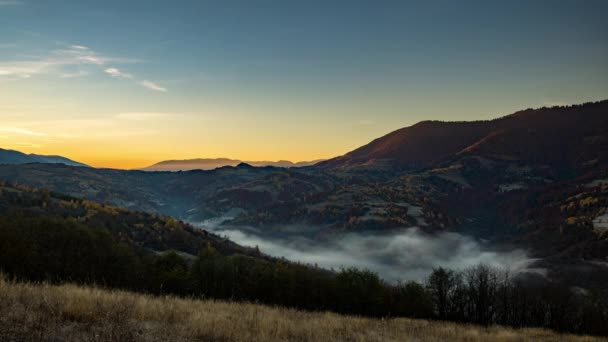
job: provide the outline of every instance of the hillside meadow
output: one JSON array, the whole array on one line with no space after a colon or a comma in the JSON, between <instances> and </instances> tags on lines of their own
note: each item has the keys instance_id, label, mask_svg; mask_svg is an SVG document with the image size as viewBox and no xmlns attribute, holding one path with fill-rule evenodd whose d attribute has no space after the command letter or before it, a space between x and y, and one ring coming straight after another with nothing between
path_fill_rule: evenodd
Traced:
<instances>
[{"instance_id":1,"label":"hillside meadow","mask_svg":"<svg viewBox=\"0 0 608 342\"><path fill-rule=\"evenodd\" d=\"M208 300L194 300L171 297L159 297L71 285L53 285L45 283L22 283L9 280L0 275L0 341L232 341L469 341L608 341L601 338L586 336L564 335L541 329L512 329L495 326L488 328L444 322L406 319L373 319L327 313L314 313L262 305Z\"/></svg>"}]
</instances>

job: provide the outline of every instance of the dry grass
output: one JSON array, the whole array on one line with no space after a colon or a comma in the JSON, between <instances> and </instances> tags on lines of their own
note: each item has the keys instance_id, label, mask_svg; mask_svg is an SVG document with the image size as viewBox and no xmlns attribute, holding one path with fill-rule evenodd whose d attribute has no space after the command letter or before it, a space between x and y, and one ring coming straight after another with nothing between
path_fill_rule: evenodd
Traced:
<instances>
[{"instance_id":1,"label":"dry grass","mask_svg":"<svg viewBox=\"0 0 608 342\"><path fill-rule=\"evenodd\" d=\"M26 284L7 281L0 276L0 341L336 341L557 341L606 341L598 338L564 335L540 329L526 329L516 330L499 327L485 328L447 323L405 319L379 320L345 316L329 313L308 313L295 310L254 305L203 300L191 300L168 297L161 298L118 291L111 291L71 285Z\"/></svg>"}]
</instances>

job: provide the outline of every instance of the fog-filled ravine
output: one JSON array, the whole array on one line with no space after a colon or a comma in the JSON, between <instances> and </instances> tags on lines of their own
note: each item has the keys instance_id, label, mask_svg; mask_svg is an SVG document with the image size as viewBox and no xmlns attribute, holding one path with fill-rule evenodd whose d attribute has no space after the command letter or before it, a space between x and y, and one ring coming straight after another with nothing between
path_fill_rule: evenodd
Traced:
<instances>
[{"instance_id":1,"label":"fog-filled ravine","mask_svg":"<svg viewBox=\"0 0 608 342\"><path fill-rule=\"evenodd\" d=\"M503 250L494 247L488 242L455 232L426 233L417 227L404 228L381 233L375 232L347 233L320 239L313 236L322 228L311 226L288 226L267 230L246 226L237 226L221 225L222 220L208 220L195 225L225 237L241 245L258 248L263 254L334 270L352 267L371 270L389 282L416 281L424 281L434 268L441 267L453 269L462 269L480 264L484 264L515 273L524 272L544 273L544 271L533 267L534 260L522 249Z\"/></svg>"}]
</instances>

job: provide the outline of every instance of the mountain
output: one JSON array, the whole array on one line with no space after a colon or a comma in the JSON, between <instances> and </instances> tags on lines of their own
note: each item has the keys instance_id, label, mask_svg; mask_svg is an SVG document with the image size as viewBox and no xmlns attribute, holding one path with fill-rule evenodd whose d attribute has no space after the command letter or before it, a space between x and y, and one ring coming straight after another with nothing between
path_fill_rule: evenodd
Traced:
<instances>
[{"instance_id":1,"label":"mountain","mask_svg":"<svg viewBox=\"0 0 608 342\"><path fill-rule=\"evenodd\" d=\"M88 167L88 165L74 161L64 157L58 156L50 156L31 154L25 154L19 151L2 149L0 147L0 164L24 164L35 163L58 164L63 164L71 166Z\"/></svg>"},{"instance_id":2,"label":"mountain","mask_svg":"<svg viewBox=\"0 0 608 342\"><path fill-rule=\"evenodd\" d=\"M213 221L219 224L254 228L261 234L280 235L286 229L319 240L328 240L345 233L381 234L388 231L417 227L426 233L455 232L486 241L501 249L525 248L550 277L570 280L578 284L601 283L608 273L605 264L608 253L608 231L605 227L605 218L608 213L608 100L580 105L525 110L493 120L470 122L446 122L428 121L395 131L345 155L304 168L256 167L244 163L207 170L179 172L149 172L82 168L53 164L0 165L0 180L32 186L130 209L173 216L180 219L201 223ZM299 231L297 227L314 227Z\"/></svg>"},{"instance_id":3,"label":"mountain","mask_svg":"<svg viewBox=\"0 0 608 342\"><path fill-rule=\"evenodd\" d=\"M598 158L598 162L604 163L608 154L608 101L578 105L524 110L498 119L488 121L456 122L425 121L390 133L340 157L318 163L316 167L324 169L348 169L352 170L376 167L406 169L424 169L463 155L477 155L505 160L538 163L561 167L577 168L581 162L588 162Z\"/></svg>"},{"instance_id":4,"label":"mountain","mask_svg":"<svg viewBox=\"0 0 608 342\"><path fill-rule=\"evenodd\" d=\"M73 167L59 164L23 164L19 165L0 165L0 179L15 184L22 184L38 188L45 188L53 191L129 209L158 214L163 214L194 221L198 221L220 214L211 209L209 198L216 193L253 180L275 172L277 168L271 167L255 168L243 163L236 167L224 167L208 171L198 170L182 172L151 172Z\"/></svg>"},{"instance_id":5,"label":"mountain","mask_svg":"<svg viewBox=\"0 0 608 342\"><path fill-rule=\"evenodd\" d=\"M274 162L270 161L244 161L226 158L204 159L173 160L163 161L147 167L140 170L147 171L179 171L202 170L211 170L226 166L236 166L242 163L248 164L252 166L259 167L270 166L287 168L311 166L321 161L321 160L297 162L296 163L286 160L282 160Z\"/></svg>"},{"instance_id":6,"label":"mountain","mask_svg":"<svg viewBox=\"0 0 608 342\"><path fill-rule=\"evenodd\" d=\"M319 163L317 167L324 169L367 169L376 167L383 168L422 168L430 166L444 158L459 152L482 138L488 134L490 124L486 122L449 122L426 121L392 132L342 156Z\"/></svg>"}]
</instances>

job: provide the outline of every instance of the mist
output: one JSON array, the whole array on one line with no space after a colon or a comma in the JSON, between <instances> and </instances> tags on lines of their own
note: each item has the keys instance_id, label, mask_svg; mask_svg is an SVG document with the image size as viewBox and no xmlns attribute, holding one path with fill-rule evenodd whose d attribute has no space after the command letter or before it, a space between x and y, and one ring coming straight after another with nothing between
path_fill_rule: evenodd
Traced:
<instances>
[{"instance_id":1,"label":"mist","mask_svg":"<svg viewBox=\"0 0 608 342\"><path fill-rule=\"evenodd\" d=\"M488 245L471 237L454 232L443 232L430 235L415 227L407 228L389 233L350 233L323 240L314 239L293 232L298 231L313 232L319 229L314 227L285 228L286 234L265 234L254 228L241 226L233 227L223 227L220 220L197 225L245 246L258 247L262 253L273 256L335 270L352 267L374 271L382 278L391 282L415 280L424 281L433 269L440 266L452 269L461 269L482 263L494 267L508 269L513 272L525 271L535 260L528 257L527 253L520 249L505 251L494 250Z\"/></svg>"}]
</instances>

